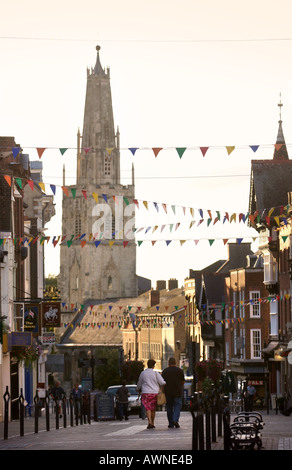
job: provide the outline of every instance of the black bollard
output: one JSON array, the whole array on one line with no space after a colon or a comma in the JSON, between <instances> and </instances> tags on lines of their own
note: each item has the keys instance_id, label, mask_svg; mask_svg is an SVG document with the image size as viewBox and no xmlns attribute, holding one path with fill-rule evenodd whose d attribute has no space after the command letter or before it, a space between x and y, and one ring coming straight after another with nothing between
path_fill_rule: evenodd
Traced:
<instances>
[{"instance_id":1,"label":"black bollard","mask_svg":"<svg viewBox=\"0 0 292 470\"><path fill-rule=\"evenodd\" d=\"M3 394L4 404L4 440L7 440L8 438L8 425L9 411L9 407L10 395L8 391L8 386L6 386L6 391L4 395Z\"/></svg>"},{"instance_id":2,"label":"black bollard","mask_svg":"<svg viewBox=\"0 0 292 470\"><path fill-rule=\"evenodd\" d=\"M46 391L45 401L45 405L46 423L46 431L50 431L50 426L49 409L50 399L48 391Z\"/></svg>"},{"instance_id":3,"label":"black bollard","mask_svg":"<svg viewBox=\"0 0 292 470\"><path fill-rule=\"evenodd\" d=\"M208 406L207 406L205 414L206 426L205 424L206 430L206 450L211 450L211 425L210 414L210 410Z\"/></svg>"},{"instance_id":4,"label":"black bollard","mask_svg":"<svg viewBox=\"0 0 292 470\"><path fill-rule=\"evenodd\" d=\"M90 391L88 394L87 412L87 416L88 424L91 424L91 400Z\"/></svg>"},{"instance_id":5,"label":"black bollard","mask_svg":"<svg viewBox=\"0 0 292 470\"><path fill-rule=\"evenodd\" d=\"M230 450L230 413L229 408L226 407L223 412L223 416L224 434L224 450Z\"/></svg>"},{"instance_id":6,"label":"black bollard","mask_svg":"<svg viewBox=\"0 0 292 470\"><path fill-rule=\"evenodd\" d=\"M37 433L38 433L38 428L39 410L39 401L38 390L36 390L36 394L34 398L35 410L35 417L34 424L35 422L34 432Z\"/></svg>"},{"instance_id":7,"label":"black bollard","mask_svg":"<svg viewBox=\"0 0 292 470\"><path fill-rule=\"evenodd\" d=\"M223 419L222 412L222 401L219 397L218 404L218 421L217 426L218 424L218 437L222 437L222 423Z\"/></svg>"},{"instance_id":8,"label":"black bollard","mask_svg":"<svg viewBox=\"0 0 292 470\"><path fill-rule=\"evenodd\" d=\"M200 410L198 413L198 427L199 445L199 450L204 450L204 415Z\"/></svg>"},{"instance_id":9,"label":"black bollard","mask_svg":"<svg viewBox=\"0 0 292 470\"><path fill-rule=\"evenodd\" d=\"M21 389L21 393L18 400L19 400L19 408L20 426L20 435L21 437L24 436L24 398L22 388Z\"/></svg>"},{"instance_id":10,"label":"black bollard","mask_svg":"<svg viewBox=\"0 0 292 470\"><path fill-rule=\"evenodd\" d=\"M66 406L66 394L64 393L62 397L62 403L61 407L62 405L63 421L63 427L65 428L67 427L67 423Z\"/></svg>"},{"instance_id":11,"label":"black bollard","mask_svg":"<svg viewBox=\"0 0 292 470\"><path fill-rule=\"evenodd\" d=\"M70 415L70 426L73 427L74 421L74 408L73 395L71 392L69 401Z\"/></svg>"},{"instance_id":12,"label":"black bollard","mask_svg":"<svg viewBox=\"0 0 292 470\"><path fill-rule=\"evenodd\" d=\"M211 414L212 438L212 442L215 443L216 441L216 411L215 406L213 403L211 406Z\"/></svg>"},{"instance_id":13,"label":"black bollard","mask_svg":"<svg viewBox=\"0 0 292 470\"><path fill-rule=\"evenodd\" d=\"M197 414L193 411L191 410L193 420L192 435L192 450L198 450L198 419Z\"/></svg>"},{"instance_id":14,"label":"black bollard","mask_svg":"<svg viewBox=\"0 0 292 470\"><path fill-rule=\"evenodd\" d=\"M54 399L55 403L55 416L56 428L58 431L59 427L59 400L56 398Z\"/></svg>"}]
</instances>

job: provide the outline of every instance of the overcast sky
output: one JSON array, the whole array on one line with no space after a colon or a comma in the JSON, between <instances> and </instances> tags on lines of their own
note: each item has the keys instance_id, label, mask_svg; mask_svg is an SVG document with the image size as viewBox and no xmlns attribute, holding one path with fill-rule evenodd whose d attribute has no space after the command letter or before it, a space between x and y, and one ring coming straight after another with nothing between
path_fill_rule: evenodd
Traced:
<instances>
[{"instance_id":1,"label":"overcast sky","mask_svg":"<svg viewBox=\"0 0 292 470\"><path fill-rule=\"evenodd\" d=\"M155 232L137 232L137 240L145 240L137 249L137 273L153 280L177 278L181 284L191 269L200 269L217 260L227 258L227 249L221 239L236 237L249 241L257 234L243 223L213 223L217 212L246 213L248 209L251 159L272 158L278 129L280 92L283 101L282 116L284 133L289 153L292 140L292 62L291 1L267 1L169 0L117 0L51 1L47 3L31 0L0 0L1 22L0 45L1 64L0 85L0 131L2 136L13 136L32 160L39 160L36 147L47 148L42 157L44 182L57 185L56 202L57 214L47 226L46 234L52 237L61 235L62 166L66 166L66 185L75 183L77 131L82 131L87 68L95 65L97 44L101 46L100 56L102 65L110 68L115 127L119 126L121 137L121 177L124 184L130 182L132 162L135 167L136 198L140 200L175 205L175 212L142 207L136 213L136 228L159 226ZM48 243L46 247L46 274L59 272L59 250ZM195 207L194 217L184 214L181 207ZM203 209L205 222L197 226L200 219L198 208ZM207 210L213 211L212 223L207 226ZM179 147L187 148L181 159L175 149ZM152 147L164 149L155 158ZM204 158L199 148L204 146L209 148ZM139 148L133 157L129 150L130 146ZM225 146L236 146L229 156ZM172 232L168 225L160 232L163 224L173 224ZM249 145L260 145L255 153ZM59 148L68 148L64 155L60 154ZM153 247L149 239L158 240ZM210 247L209 239L217 239ZM167 247L164 240L173 240ZM197 221L189 229L191 220ZM182 246L179 240L187 240Z\"/></svg>"}]
</instances>

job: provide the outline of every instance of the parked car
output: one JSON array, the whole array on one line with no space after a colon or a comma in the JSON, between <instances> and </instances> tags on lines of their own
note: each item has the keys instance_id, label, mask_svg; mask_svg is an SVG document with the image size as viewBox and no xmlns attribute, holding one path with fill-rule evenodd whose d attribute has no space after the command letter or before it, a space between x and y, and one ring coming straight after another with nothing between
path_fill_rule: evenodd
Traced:
<instances>
[{"instance_id":1,"label":"parked car","mask_svg":"<svg viewBox=\"0 0 292 470\"><path fill-rule=\"evenodd\" d=\"M126 385L130 394L129 398L128 399L128 410L130 414L137 414L141 415L141 400L138 395L138 392L136 391L136 387L135 383L130 385ZM106 391L107 394L110 394L114 396L115 400L115 409L116 407L116 396L117 390L123 385L113 385L115 386L110 386Z\"/></svg>"}]
</instances>

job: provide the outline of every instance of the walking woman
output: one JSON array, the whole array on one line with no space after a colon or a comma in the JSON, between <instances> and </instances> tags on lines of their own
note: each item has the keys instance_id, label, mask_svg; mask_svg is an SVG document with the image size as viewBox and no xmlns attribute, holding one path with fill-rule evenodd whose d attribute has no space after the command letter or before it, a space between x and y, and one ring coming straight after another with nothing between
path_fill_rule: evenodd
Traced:
<instances>
[{"instance_id":1,"label":"walking woman","mask_svg":"<svg viewBox=\"0 0 292 470\"><path fill-rule=\"evenodd\" d=\"M157 404L157 396L160 390L160 387L163 387L166 383L162 377L161 374L154 370L155 365L156 361L150 358L147 363L148 368L141 372L140 376L138 381L136 390L142 394L141 399L146 411L146 415L148 420L148 424L147 429L151 429L155 428L154 424L156 408Z\"/></svg>"}]
</instances>

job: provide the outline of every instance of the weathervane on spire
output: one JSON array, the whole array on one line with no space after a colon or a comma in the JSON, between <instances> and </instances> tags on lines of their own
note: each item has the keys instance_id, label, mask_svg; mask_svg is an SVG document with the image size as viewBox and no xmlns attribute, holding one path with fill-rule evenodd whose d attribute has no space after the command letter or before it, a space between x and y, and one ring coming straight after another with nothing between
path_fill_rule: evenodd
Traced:
<instances>
[{"instance_id":1,"label":"weathervane on spire","mask_svg":"<svg viewBox=\"0 0 292 470\"><path fill-rule=\"evenodd\" d=\"M280 102L278 103L280 116L280 121L278 122L282 122L281 115L281 108L283 105L281 101L281 92L280 94Z\"/></svg>"}]
</instances>

